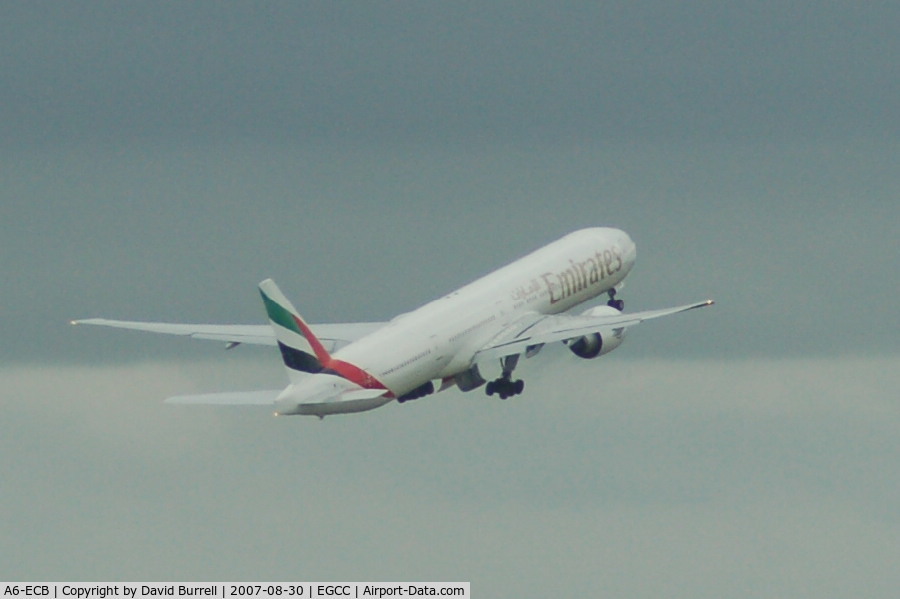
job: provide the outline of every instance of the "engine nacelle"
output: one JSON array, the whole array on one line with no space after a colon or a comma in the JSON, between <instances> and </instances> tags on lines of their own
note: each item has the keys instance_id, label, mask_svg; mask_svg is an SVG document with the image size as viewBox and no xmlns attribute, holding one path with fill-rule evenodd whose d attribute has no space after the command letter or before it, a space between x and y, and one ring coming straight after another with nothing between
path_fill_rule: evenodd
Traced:
<instances>
[{"instance_id":1,"label":"engine nacelle","mask_svg":"<svg viewBox=\"0 0 900 599\"><path fill-rule=\"evenodd\" d=\"M582 359L590 359L598 357L603 347L603 341L600 333L595 333L590 335L581 337L576 340L568 342L568 346L571 352Z\"/></svg>"},{"instance_id":2,"label":"engine nacelle","mask_svg":"<svg viewBox=\"0 0 900 599\"><path fill-rule=\"evenodd\" d=\"M592 359L610 352L621 344L624 339L626 329L622 327L616 327L607 329L578 338L570 340L566 342L570 350L577 356L584 359ZM605 315L616 316L622 314L613 307L602 305L590 309L583 313L584 316L601 316Z\"/></svg>"},{"instance_id":3,"label":"engine nacelle","mask_svg":"<svg viewBox=\"0 0 900 599\"><path fill-rule=\"evenodd\" d=\"M600 305L591 308L582 313L582 316L621 316L622 313L617 309L607 305Z\"/></svg>"},{"instance_id":4,"label":"engine nacelle","mask_svg":"<svg viewBox=\"0 0 900 599\"><path fill-rule=\"evenodd\" d=\"M584 359L592 359L610 352L619 346L624 339L625 329L622 327L606 330L581 337L567 342L569 349L577 356Z\"/></svg>"},{"instance_id":5,"label":"engine nacelle","mask_svg":"<svg viewBox=\"0 0 900 599\"><path fill-rule=\"evenodd\" d=\"M476 364L466 371L456 374L454 378L456 384L459 389L464 392L470 391L484 384L486 381L481 375L477 365Z\"/></svg>"},{"instance_id":6,"label":"engine nacelle","mask_svg":"<svg viewBox=\"0 0 900 599\"><path fill-rule=\"evenodd\" d=\"M399 403L416 399L434 393L435 390L434 385L430 380L428 382L397 398Z\"/></svg>"}]
</instances>

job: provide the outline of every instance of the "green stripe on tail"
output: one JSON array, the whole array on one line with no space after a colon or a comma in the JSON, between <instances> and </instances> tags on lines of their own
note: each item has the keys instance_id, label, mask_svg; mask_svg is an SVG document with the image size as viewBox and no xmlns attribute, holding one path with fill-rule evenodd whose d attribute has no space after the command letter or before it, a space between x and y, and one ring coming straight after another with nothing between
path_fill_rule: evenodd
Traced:
<instances>
[{"instance_id":1,"label":"green stripe on tail","mask_svg":"<svg viewBox=\"0 0 900 599\"><path fill-rule=\"evenodd\" d=\"M263 300L268 317L273 322L300 335L305 337L304 333L299 327L290 312L270 298L260 288L260 293Z\"/></svg>"}]
</instances>

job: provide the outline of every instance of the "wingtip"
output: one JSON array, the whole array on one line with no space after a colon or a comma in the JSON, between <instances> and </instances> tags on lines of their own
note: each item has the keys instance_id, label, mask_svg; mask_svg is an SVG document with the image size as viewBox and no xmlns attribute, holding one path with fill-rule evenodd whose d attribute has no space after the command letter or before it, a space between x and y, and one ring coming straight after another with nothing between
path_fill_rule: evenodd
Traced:
<instances>
[{"instance_id":1,"label":"wingtip","mask_svg":"<svg viewBox=\"0 0 900 599\"><path fill-rule=\"evenodd\" d=\"M73 319L69 321L69 324L74 326L77 325L87 324L91 325L92 324L105 324L105 319L99 318L87 318L83 319Z\"/></svg>"}]
</instances>

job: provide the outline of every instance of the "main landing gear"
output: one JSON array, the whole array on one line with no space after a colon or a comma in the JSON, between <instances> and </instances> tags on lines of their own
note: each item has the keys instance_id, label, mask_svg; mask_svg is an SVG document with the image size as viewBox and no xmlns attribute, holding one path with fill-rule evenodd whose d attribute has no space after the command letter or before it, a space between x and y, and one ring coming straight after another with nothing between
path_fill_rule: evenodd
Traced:
<instances>
[{"instance_id":1,"label":"main landing gear","mask_svg":"<svg viewBox=\"0 0 900 599\"><path fill-rule=\"evenodd\" d=\"M524 381L520 379L513 381L508 378L499 378L486 384L486 395L491 396L496 392L502 401L515 395L521 394L524 389Z\"/></svg>"},{"instance_id":2,"label":"main landing gear","mask_svg":"<svg viewBox=\"0 0 900 599\"><path fill-rule=\"evenodd\" d=\"M514 355L501 358L502 376L495 380L487 383L486 388L486 395L491 396L495 393L499 394L500 399L504 400L508 398L522 393L525 385L523 380L511 380L511 375L519 359L519 355Z\"/></svg>"},{"instance_id":3,"label":"main landing gear","mask_svg":"<svg viewBox=\"0 0 900 599\"><path fill-rule=\"evenodd\" d=\"M624 301L620 299L615 299L617 289L613 288L608 291L609 300L607 303L607 305L621 312L624 310Z\"/></svg>"}]
</instances>

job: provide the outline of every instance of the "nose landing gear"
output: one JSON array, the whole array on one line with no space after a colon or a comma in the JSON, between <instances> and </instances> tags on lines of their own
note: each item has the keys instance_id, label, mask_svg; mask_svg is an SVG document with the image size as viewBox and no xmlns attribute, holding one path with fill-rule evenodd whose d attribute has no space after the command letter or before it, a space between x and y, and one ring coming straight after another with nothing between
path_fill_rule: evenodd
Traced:
<instances>
[{"instance_id":1,"label":"nose landing gear","mask_svg":"<svg viewBox=\"0 0 900 599\"><path fill-rule=\"evenodd\" d=\"M609 300L607 303L607 305L621 312L624 310L624 301L620 299L615 299L617 289L613 288L608 291Z\"/></svg>"}]
</instances>

